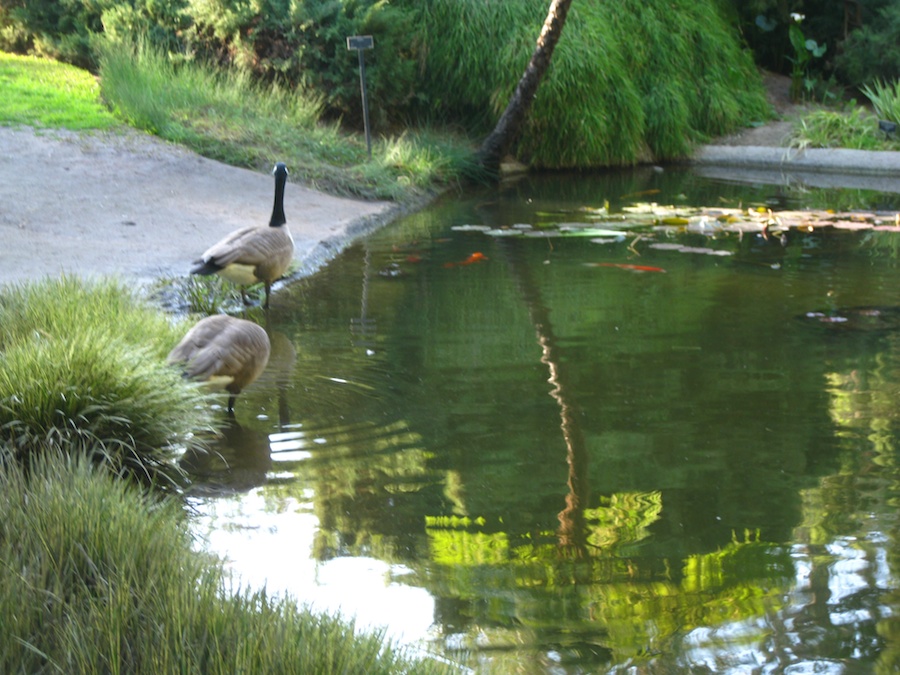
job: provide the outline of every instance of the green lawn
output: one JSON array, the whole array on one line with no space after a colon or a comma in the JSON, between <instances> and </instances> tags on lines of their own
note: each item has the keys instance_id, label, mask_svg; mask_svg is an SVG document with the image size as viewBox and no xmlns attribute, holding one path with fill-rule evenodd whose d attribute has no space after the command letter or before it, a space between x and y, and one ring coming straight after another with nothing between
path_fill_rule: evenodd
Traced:
<instances>
[{"instance_id":1,"label":"green lawn","mask_svg":"<svg viewBox=\"0 0 900 675\"><path fill-rule=\"evenodd\" d=\"M121 122L103 105L99 97L100 86L95 77L86 71L69 65L35 57L21 56L0 52L0 89L3 93L0 104L0 125L26 125L42 128L64 128L76 130L104 130L121 126Z\"/></svg>"}]
</instances>

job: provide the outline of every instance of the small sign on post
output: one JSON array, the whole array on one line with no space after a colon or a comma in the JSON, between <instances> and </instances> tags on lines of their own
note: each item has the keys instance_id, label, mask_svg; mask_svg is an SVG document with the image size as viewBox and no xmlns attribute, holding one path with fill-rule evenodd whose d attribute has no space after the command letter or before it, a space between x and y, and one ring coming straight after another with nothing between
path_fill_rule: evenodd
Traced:
<instances>
[{"instance_id":1,"label":"small sign on post","mask_svg":"<svg viewBox=\"0 0 900 675\"><path fill-rule=\"evenodd\" d=\"M347 38L347 46L348 50L356 50L358 54L363 112L363 116L367 147L369 157L371 157L371 144L367 98L365 72L364 50L371 49L374 47L374 40L372 36L351 36Z\"/></svg>"}]
</instances>

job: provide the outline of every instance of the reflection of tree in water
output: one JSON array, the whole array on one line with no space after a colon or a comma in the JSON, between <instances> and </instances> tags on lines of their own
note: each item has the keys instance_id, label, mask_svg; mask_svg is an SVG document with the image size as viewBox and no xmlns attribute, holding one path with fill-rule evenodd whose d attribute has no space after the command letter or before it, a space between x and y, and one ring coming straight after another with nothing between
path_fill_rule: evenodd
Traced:
<instances>
[{"instance_id":1,"label":"reflection of tree in water","mask_svg":"<svg viewBox=\"0 0 900 675\"><path fill-rule=\"evenodd\" d=\"M445 566L431 571L430 586L439 590L439 615L469 616L487 644L498 646L513 640L521 646L513 653L492 655L492 666L518 668L529 656L543 663L552 651L568 665L591 667L645 656L675 641L686 625L718 625L737 615L750 625L779 605L777 584L790 576L792 568L789 549L759 540L759 532L734 533L732 542L717 551L677 561L641 556L634 547L649 535L649 528L662 515L662 493L657 491L590 496L588 456L580 406L574 399L569 370L578 366L566 360L538 286L512 241L501 241L506 262L533 328L559 416L568 469L565 503L559 514L554 546L545 545L539 538L524 541L513 533L488 531L483 518L448 516L427 518L432 562ZM500 588L488 603L479 602L479 594Z\"/></svg>"},{"instance_id":2,"label":"reflection of tree in water","mask_svg":"<svg viewBox=\"0 0 900 675\"><path fill-rule=\"evenodd\" d=\"M528 268L512 251L506 249L506 262L528 311L541 351L541 362L547 366L549 373L548 382L553 386L549 394L558 404L560 416L560 427L565 445L568 470L567 491L565 507L558 515L560 525L558 533L560 548L567 556L582 558L588 555L584 511L589 496L588 475L588 456L584 435L578 421L579 409L572 396L565 365L553 331L548 310L542 301L539 287L530 276Z\"/></svg>"}]
</instances>

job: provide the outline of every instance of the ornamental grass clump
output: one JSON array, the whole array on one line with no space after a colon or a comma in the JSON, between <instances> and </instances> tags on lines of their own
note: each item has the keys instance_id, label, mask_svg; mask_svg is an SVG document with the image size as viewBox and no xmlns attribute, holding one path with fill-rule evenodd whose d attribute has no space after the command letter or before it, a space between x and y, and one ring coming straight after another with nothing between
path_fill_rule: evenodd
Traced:
<instances>
[{"instance_id":1,"label":"ornamental grass clump","mask_svg":"<svg viewBox=\"0 0 900 675\"><path fill-rule=\"evenodd\" d=\"M178 446L198 445L196 432L211 429L211 413L204 392L165 363L165 356L183 331L125 287L113 281L88 282L69 277L4 288L0 295L0 451L22 462L47 449L82 454L106 461L117 472L125 469L147 473L166 464Z\"/></svg>"},{"instance_id":2,"label":"ornamental grass clump","mask_svg":"<svg viewBox=\"0 0 900 675\"><path fill-rule=\"evenodd\" d=\"M409 661L378 634L356 635L351 624L332 617L313 614L287 599L274 599L262 591L232 592L220 561L192 548L193 538L179 500L161 499L127 482L115 479L80 457L46 453L33 462L28 470L12 464L0 472L0 599L0 673L359 673L438 672L434 665Z\"/></svg>"},{"instance_id":3,"label":"ornamental grass clump","mask_svg":"<svg viewBox=\"0 0 900 675\"><path fill-rule=\"evenodd\" d=\"M518 159L536 168L583 168L626 164L686 157L696 143L772 116L760 78L751 57L716 3L650 0L639 3L574 3L549 68L537 92L516 150ZM423 71L421 100L431 108L445 110L449 121L465 123L475 134L490 129L503 112L531 56L547 4L534 0L515 2L485 2L478 0L438 0L417 4Z\"/></svg>"},{"instance_id":4,"label":"ornamental grass clump","mask_svg":"<svg viewBox=\"0 0 900 675\"><path fill-rule=\"evenodd\" d=\"M794 124L789 141L790 147L798 149L815 148L841 148L872 151L881 150L900 150L900 141L895 138L888 138L878 131L878 121L867 109L856 107L846 112L834 110L821 110L815 111L801 118Z\"/></svg>"},{"instance_id":5,"label":"ornamental grass clump","mask_svg":"<svg viewBox=\"0 0 900 675\"><path fill-rule=\"evenodd\" d=\"M862 93L868 97L871 102L877 116L882 120L900 124L900 79L892 83L882 80L877 80L872 83L861 88Z\"/></svg>"}]
</instances>

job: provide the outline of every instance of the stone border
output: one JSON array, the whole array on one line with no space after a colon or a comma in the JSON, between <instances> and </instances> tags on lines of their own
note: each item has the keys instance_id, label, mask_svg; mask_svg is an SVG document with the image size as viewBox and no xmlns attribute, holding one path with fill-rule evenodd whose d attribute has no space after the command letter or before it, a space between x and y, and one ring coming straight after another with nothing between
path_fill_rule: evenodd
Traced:
<instances>
[{"instance_id":1,"label":"stone border","mask_svg":"<svg viewBox=\"0 0 900 675\"><path fill-rule=\"evenodd\" d=\"M900 193L900 152L886 151L868 151L844 149L810 149L800 150L782 147L709 145L702 147L690 160L701 175L726 180L736 180L744 182L785 183L798 182L816 187L833 188L841 187Z\"/></svg>"}]
</instances>

